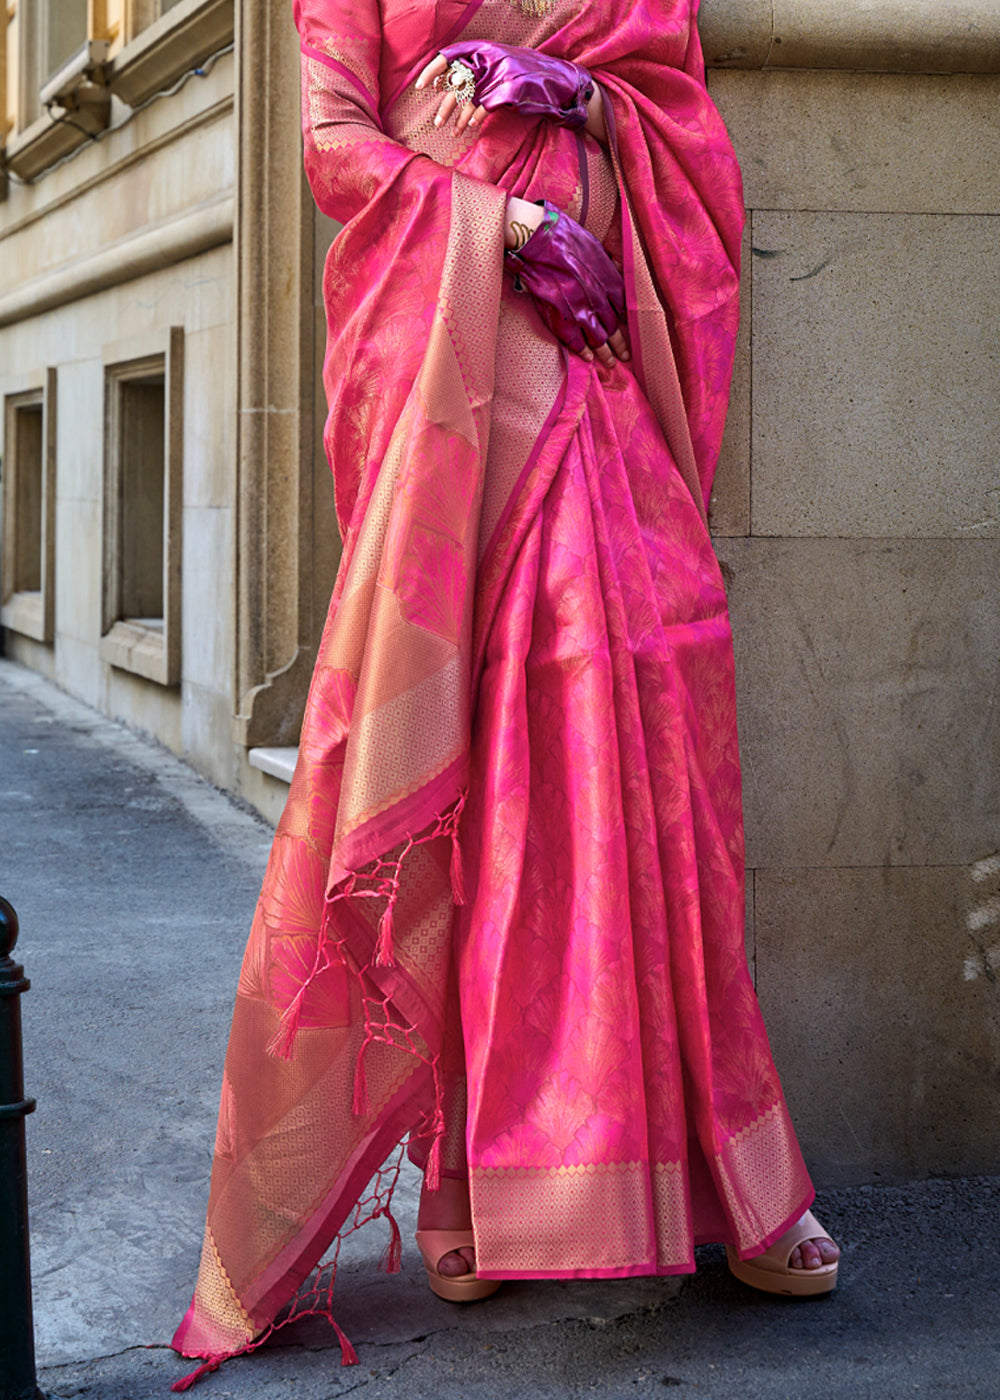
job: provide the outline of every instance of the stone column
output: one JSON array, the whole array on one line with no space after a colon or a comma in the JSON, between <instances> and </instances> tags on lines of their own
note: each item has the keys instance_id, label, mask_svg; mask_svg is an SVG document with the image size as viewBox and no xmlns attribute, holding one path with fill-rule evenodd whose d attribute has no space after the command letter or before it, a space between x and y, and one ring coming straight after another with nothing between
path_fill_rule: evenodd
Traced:
<instances>
[{"instance_id":1,"label":"stone column","mask_svg":"<svg viewBox=\"0 0 1000 1400\"><path fill-rule=\"evenodd\" d=\"M296 743L313 660L314 612L312 580L314 420L313 208L302 168L299 105L299 46L289 7L266 0L238 0L236 24L238 65L237 108L239 159L236 228L238 358L236 635L234 739L245 747Z\"/></svg>"}]
</instances>

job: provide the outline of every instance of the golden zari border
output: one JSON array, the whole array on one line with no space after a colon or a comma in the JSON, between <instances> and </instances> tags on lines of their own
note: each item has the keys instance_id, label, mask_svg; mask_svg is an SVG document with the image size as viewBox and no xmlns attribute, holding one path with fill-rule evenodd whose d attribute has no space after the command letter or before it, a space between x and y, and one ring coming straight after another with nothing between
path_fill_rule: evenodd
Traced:
<instances>
[{"instance_id":1,"label":"golden zari border","mask_svg":"<svg viewBox=\"0 0 1000 1400\"><path fill-rule=\"evenodd\" d=\"M811 1185L785 1103L780 1100L723 1144L717 1157L718 1177L726 1208L735 1228L739 1249L751 1249L779 1229L810 1193Z\"/></svg>"},{"instance_id":2,"label":"golden zari border","mask_svg":"<svg viewBox=\"0 0 1000 1400\"><path fill-rule=\"evenodd\" d=\"M690 1235L682 1242L675 1225L658 1241L660 1219L680 1221L684 1235L689 1227L681 1163L650 1166L640 1161L552 1168L476 1168L470 1177L478 1262L483 1270L530 1274L579 1272L589 1274L683 1266L691 1257Z\"/></svg>"}]
</instances>

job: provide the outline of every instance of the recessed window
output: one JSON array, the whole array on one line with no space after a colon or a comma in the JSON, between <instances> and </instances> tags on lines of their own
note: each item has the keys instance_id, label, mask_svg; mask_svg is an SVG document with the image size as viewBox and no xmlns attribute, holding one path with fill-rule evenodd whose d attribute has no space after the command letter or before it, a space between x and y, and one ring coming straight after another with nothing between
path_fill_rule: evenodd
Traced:
<instances>
[{"instance_id":1,"label":"recessed window","mask_svg":"<svg viewBox=\"0 0 1000 1400\"><path fill-rule=\"evenodd\" d=\"M119 514L120 599L119 606L123 619L162 629L164 612L165 432L165 375L162 365L149 378L123 378L117 382L121 506Z\"/></svg>"},{"instance_id":2,"label":"recessed window","mask_svg":"<svg viewBox=\"0 0 1000 1400\"><path fill-rule=\"evenodd\" d=\"M16 592L40 592L42 571L43 451L43 408L40 395L37 400L11 405L11 450L16 465L13 506L16 522L13 543L13 585Z\"/></svg>"},{"instance_id":3,"label":"recessed window","mask_svg":"<svg viewBox=\"0 0 1000 1400\"><path fill-rule=\"evenodd\" d=\"M113 665L169 686L180 678L180 589L183 368L183 330L172 327L162 350L124 358L122 345L105 348L104 592L102 657Z\"/></svg>"},{"instance_id":4,"label":"recessed window","mask_svg":"<svg viewBox=\"0 0 1000 1400\"><path fill-rule=\"evenodd\" d=\"M3 558L0 617L4 626L44 642L52 641L54 562L54 449L55 371L48 371L37 386L4 395L3 502Z\"/></svg>"}]
</instances>

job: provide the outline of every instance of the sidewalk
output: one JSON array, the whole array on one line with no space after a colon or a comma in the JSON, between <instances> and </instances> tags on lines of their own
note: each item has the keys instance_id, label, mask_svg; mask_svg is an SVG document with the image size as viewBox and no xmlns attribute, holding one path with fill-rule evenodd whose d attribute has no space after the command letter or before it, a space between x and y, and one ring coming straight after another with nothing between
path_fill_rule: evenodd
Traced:
<instances>
[{"instance_id":1,"label":"sidewalk","mask_svg":"<svg viewBox=\"0 0 1000 1400\"><path fill-rule=\"evenodd\" d=\"M39 1383L49 1396L112 1400L167 1399L170 1383L194 1367L169 1351L169 1338L189 1300L199 1256L220 1073L238 967L268 849L270 831L170 755L89 710L32 674L0 659L0 891L18 910L22 929L17 954L33 984L24 1001L26 1089L39 1105L27 1122ZM729 1277L721 1249L702 1250L694 1279L507 1284L494 1299L464 1311L434 1298L425 1287L412 1238L418 1182L410 1174L396 1202L404 1239L404 1273L390 1278L375 1271L386 1237L377 1224L365 1230L338 1282L338 1319L358 1349L360 1366L342 1370L337 1340L325 1323L305 1323L280 1335L282 1344L227 1364L191 1392L204 1399L329 1400L352 1392L366 1400L606 1400L668 1394L682 1400L942 1400L1000 1395L1000 1177L825 1193L816 1211L844 1246L841 1287L829 1298L806 1304L756 1295Z\"/></svg>"}]
</instances>

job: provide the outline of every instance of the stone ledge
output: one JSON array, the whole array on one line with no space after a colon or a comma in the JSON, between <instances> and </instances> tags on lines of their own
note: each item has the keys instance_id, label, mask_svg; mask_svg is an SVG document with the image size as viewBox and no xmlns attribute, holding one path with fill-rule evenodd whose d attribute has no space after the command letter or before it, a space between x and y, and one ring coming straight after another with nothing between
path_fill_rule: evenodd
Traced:
<instances>
[{"instance_id":1,"label":"stone ledge","mask_svg":"<svg viewBox=\"0 0 1000 1400\"><path fill-rule=\"evenodd\" d=\"M747 69L803 68L916 73L1000 73L1000 7L992 0L938 0L918 5L911 0L869 0L845 5L844 0L701 0L699 26L708 67Z\"/></svg>"},{"instance_id":2,"label":"stone ledge","mask_svg":"<svg viewBox=\"0 0 1000 1400\"><path fill-rule=\"evenodd\" d=\"M179 679L178 668L170 655L163 625L152 625L148 622L136 619L120 620L113 624L109 632L100 639L98 651L101 659L120 669L128 671L164 686L176 685Z\"/></svg>"},{"instance_id":3,"label":"stone ledge","mask_svg":"<svg viewBox=\"0 0 1000 1400\"><path fill-rule=\"evenodd\" d=\"M52 642L51 629L46 627L46 621L43 592L39 591L13 593L0 609L0 625L44 643Z\"/></svg>"},{"instance_id":4,"label":"stone ledge","mask_svg":"<svg viewBox=\"0 0 1000 1400\"><path fill-rule=\"evenodd\" d=\"M0 327L39 315L43 312L171 265L232 240L234 212L233 191L228 190L204 204L156 225L145 228L82 258L56 268L24 284L0 298Z\"/></svg>"},{"instance_id":5,"label":"stone ledge","mask_svg":"<svg viewBox=\"0 0 1000 1400\"><path fill-rule=\"evenodd\" d=\"M30 182L51 166L89 141L108 127L110 120L110 95L102 84L88 83L74 108L57 116L47 111L8 143L5 158L6 167L23 180Z\"/></svg>"},{"instance_id":6,"label":"stone ledge","mask_svg":"<svg viewBox=\"0 0 1000 1400\"><path fill-rule=\"evenodd\" d=\"M250 766L270 775L286 783L291 783L298 756L298 746L277 746L273 747L256 747L249 750L247 755Z\"/></svg>"},{"instance_id":7,"label":"stone ledge","mask_svg":"<svg viewBox=\"0 0 1000 1400\"><path fill-rule=\"evenodd\" d=\"M108 80L111 91L125 102L134 107L171 85L187 71L232 41L234 36L234 0L181 0L121 50L110 66Z\"/></svg>"}]
</instances>

